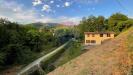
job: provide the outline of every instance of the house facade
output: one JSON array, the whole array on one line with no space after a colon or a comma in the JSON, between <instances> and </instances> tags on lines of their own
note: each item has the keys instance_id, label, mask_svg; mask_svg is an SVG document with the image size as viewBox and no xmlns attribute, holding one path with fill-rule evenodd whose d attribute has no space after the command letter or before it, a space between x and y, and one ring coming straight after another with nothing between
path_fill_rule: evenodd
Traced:
<instances>
[{"instance_id":1,"label":"house facade","mask_svg":"<svg viewBox=\"0 0 133 75\"><path fill-rule=\"evenodd\" d=\"M114 32L87 32L83 33L85 34L85 45L98 45L102 44L103 41L114 38Z\"/></svg>"}]
</instances>

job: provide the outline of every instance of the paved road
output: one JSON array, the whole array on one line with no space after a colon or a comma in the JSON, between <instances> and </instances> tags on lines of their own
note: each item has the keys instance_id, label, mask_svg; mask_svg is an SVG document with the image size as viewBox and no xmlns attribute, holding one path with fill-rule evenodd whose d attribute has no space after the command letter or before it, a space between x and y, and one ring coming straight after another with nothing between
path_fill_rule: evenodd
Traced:
<instances>
[{"instance_id":1,"label":"paved road","mask_svg":"<svg viewBox=\"0 0 133 75\"><path fill-rule=\"evenodd\" d=\"M67 42L53 51L50 53L41 57L34 61L32 63L25 67L19 72L18 73L17 75L21 75L25 73L34 67L39 65L41 61L46 61L50 58L52 57L63 49L71 40Z\"/></svg>"}]
</instances>

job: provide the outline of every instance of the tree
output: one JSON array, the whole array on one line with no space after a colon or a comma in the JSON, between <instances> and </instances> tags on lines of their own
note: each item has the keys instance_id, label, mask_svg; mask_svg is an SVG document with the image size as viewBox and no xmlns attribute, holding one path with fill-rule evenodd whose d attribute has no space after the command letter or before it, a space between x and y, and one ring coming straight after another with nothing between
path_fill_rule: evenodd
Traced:
<instances>
[{"instance_id":1,"label":"tree","mask_svg":"<svg viewBox=\"0 0 133 75\"><path fill-rule=\"evenodd\" d=\"M96 29L97 23L97 18L94 16L89 16L88 19L83 18L80 24L79 23L79 28L82 34L87 31L94 32L92 31L97 31L97 27Z\"/></svg>"},{"instance_id":2,"label":"tree","mask_svg":"<svg viewBox=\"0 0 133 75\"><path fill-rule=\"evenodd\" d=\"M96 30L100 31L104 31L105 29L104 25L105 27L105 18L102 16L98 16L97 21L98 28L97 26L98 29Z\"/></svg>"},{"instance_id":3,"label":"tree","mask_svg":"<svg viewBox=\"0 0 133 75\"><path fill-rule=\"evenodd\" d=\"M117 28L118 28L120 32L127 29L132 26L133 26L133 20L131 19L130 19L126 21L119 22Z\"/></svg>"},{"instance_id":4,"label":"tree","mask_svg":"<svg viewBox=\"0 0 133 75\"><path fill-rule=\"evenodd\" d=\"M36 59L35 58L34 54L37 52L39 52L43 50L44 42L44 38L45 37L41 36L45 34L38 32L38 30L32 27L24 26L21 25L13 22L11 22L5 19L0 19L0 68L4 68L5 66L9 66L10 64L10 66L14 64L23 64L28 63L32 61L34 60L32 59Z\"/></svg>"},{"instance_id":5,"label":"tree","mask_svg":"<svg viewBox=\"0 0 133 75\"><path fill-rule=\"evenodd\" d=\"M90 16L86 19L87 18L83 18L78 27L79 27L79 29L81 33L81 35L80 33L82 40L84 36L84 32L99 32L106 31L104 30L108 28L107 27L105 23L105 18L102 16L94 17L96 16Z\"/></svg>"},{"instance_id":6,"label":"tree","mask_svg":"<svg viewBox=\"0 0 133 75\"><path fill-rule=\"evenodd\" d=\"M55 32L55 38L56 38L59 45L60 45L64 43L73 38L79 38L79 30L76 28L59 28L61 29L56 29Z\"/></svg>"},{"instance_id":7,"label":"tree","mask_svg":"<svg viewBox=\"0 0 133 75\"><path fill-rule=\"evenodd\" d=\"M32 55L33 54L29 48L25 46L18 44L9 44L9 45L3 48L3 50L6 54L6 56L4 60L5 60L5 63L3 64L8 65L17 64L21 64L29 62L31 62L33 58Z\"/></svg>"},{"instance_id":8,"label":"tree","mask_svg":"<svg viewBox=\"0 0 133 75\"><path fill-rule=\"evenodd\" d=\"M128 17L125 15L120 13L116 13L111 16L110 17L108 21L109 27L109 29L114 31L118 30L117 27L118 23L124 21L128 20Z\"/></svg>"}]
</instances>

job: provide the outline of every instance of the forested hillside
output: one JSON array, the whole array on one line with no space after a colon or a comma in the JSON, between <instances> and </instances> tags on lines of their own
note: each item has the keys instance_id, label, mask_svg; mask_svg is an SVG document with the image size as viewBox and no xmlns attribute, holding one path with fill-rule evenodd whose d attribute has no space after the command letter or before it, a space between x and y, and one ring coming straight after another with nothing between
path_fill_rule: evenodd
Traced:
<instances>
[{"instance_id":1,"label":"forested hillside","mask_svg":"<svg viewBox=\"0 0 133 75\"><path fill-rule=\"evenodd\" d=\"M30 26L26 26L20 25L16 23L14 23L4 19L0 19L0 67L1 71L2 69L12 65L15 65L26 64L34 60L39 57L39 53L43 51L48 52L47 49L48 49L52 48L56 46L55 39L53 36L54 35L50 32L39 32L38 29L35 28Z\"/></svg>"}]
</instances>

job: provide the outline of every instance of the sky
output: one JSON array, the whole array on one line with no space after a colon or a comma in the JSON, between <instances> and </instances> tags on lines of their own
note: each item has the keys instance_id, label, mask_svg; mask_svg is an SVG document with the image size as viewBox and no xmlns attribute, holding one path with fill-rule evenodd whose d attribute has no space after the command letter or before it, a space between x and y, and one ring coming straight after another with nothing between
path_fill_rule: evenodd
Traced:
<instances>
[{"instance_id":1,"label":"sky","mask_svg":"<svg viewBox=\"0 0 133 75\"><path fill-rule=\"evenodd\" d=\"M48 22L57 23L63 23L74 24L78 24L81 20L83 17L87 17L90 15L98 16L101 15L106 17L107 18L111 15L117 12L120 12L126 15L131 18L133 18L133 4L133 0L0 0L0 17L9 19L10 20L16 22L25 24L37 22L50 23Z\"/></svg>"}]
</instances>

